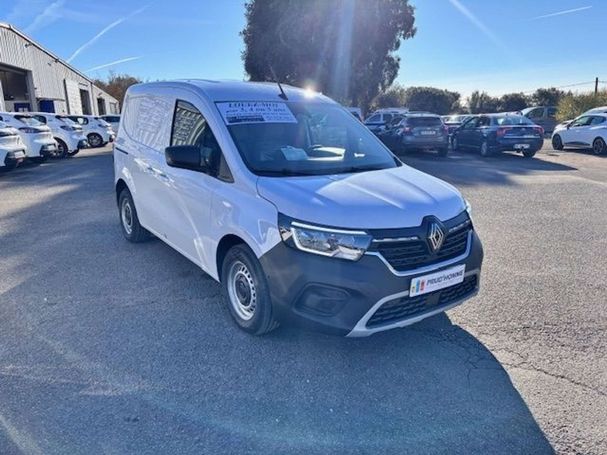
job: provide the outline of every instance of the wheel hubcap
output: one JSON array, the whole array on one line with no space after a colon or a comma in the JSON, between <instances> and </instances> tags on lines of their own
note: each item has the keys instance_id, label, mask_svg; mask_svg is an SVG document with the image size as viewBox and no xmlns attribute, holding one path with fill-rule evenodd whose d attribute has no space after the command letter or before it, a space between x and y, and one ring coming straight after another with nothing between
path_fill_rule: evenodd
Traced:
<instances>
[{"instance_id":1,"label":"wheel hubcap","mask_svg":"<svg viewBox=\"0 0 607 455\"><path fill-rule=\"evenodd\" d=\"M227 279L227 284L230 303L237 315L244 320L249 320L254 316L257 300L256 287L252 276L246 265L240 261L236 261L230 267Z\"/></svg>"},{"instance_id":2,"label":"wheel hubcap","mask_svg":"<svg viewBox=\"0 0 607 455\"><path fill-rule=\"evenodd\" d=\"M96 147L100 145L101 143L101 139L100 137L96 135L92 135L89 139L89 143L90 143L92 147Z\"/></svg>"},{"instance_id":3,"label":"wheel hubcap","mask_svg":"<svg viewBox=\"0 0 607 455\"><path fill-rule=\"evenodd\" d=\"M594 142L593 146L593 150L595 154L601 154L604 148L604 145L602 141L598 140Z\"/></svg>"},{"instance_id":4,"label":"wheel hubcap","mask_svg":"<svg viewBox=\"0 0 607 455\"><path fill-rule=\"evenodd\" d=\"M132 234L133 224L133 216L131 207L129 202L126 198L122 204L121 213L122 223L125 230L128 235Z\"/></svg>"}]
</instances>

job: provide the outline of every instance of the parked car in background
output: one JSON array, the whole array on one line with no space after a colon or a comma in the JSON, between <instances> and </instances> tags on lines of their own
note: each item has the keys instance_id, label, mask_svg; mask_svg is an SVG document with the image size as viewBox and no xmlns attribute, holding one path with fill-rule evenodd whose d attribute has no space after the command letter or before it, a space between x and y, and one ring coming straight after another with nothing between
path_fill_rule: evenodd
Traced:
<instances>
[{"instance_id":1,"label":"parked car in background","mask_svg":"<svg viewBox=\"0 0 607 455\"><path fill-rule=\"evenodd\" d=\"M456 115L452 115L442 116L442 120L447 127L450 135L466 120L471 116L468 114L458 114Z\"/></svg>"},{"instance_id":2,"label":"parked car in background","mask_svg":"<svg viewBox=\"0 0 607 455\"><path fill-rule=\"evenodd\" d=\"M21 138L17 130L6 123L0 120L0 171L5 171L14 169L19 164L26 159L26 147Z\"/></svg>"},{"instance_id":3,"label":"parked car in background","mask_svg":"<svg viewBox=\"0 0 607 455\"><path fill-rule=\"evenodd\" d=\"M500 114L485 114L473 116L467 120L453 133L452 142L453 151L467 149L478 150L482 157L487 157L497 152L508 151L515 151L520 152L527 158L532 158L543 145L544 129L540 126L535 124L528 118L522 115Z\"/></svg>"},{"instance_id":4,"label":"parked car in background","mask_svg":"<svg viewBox=\"0 0 607 455\"><path fill-rule=\"evenodd\" d=\"M88 147L88 141L83 132L83 128L79 125L71 120L67 116L51 113L32 113L32 116L50 128L52 134L58 145L56 152L51 154L51 157L58 158L63 158L66 156L74 156L82 149Z\"/></svg>"},{"instance_id":5,"label":"parked car in background","mask_svg":"<svg viewBox=\"0 0 607 455\"><path fill-rule=\"evenodd\" d=\"M535 124L542 127L546 133L552 133L557 125L556 114L557 110L557 106L538 106L526 108L519 112L520 114L528 118Z\"/></svg>"},{"instance_id":6,"label":"parked car in background","mask_svg":"<svg viewBox=\"0 0 607 455\"><path fill-rule=\"evenodd\" d=\"M101 147L115 140L115 133L110 124L98 117L90 115L69 115L68 117L75 122L82 126L84 134L87 138L90 147L94 148Z\"/></svg>"},{"instance_id":7,"label":"parked car in background","mask_svg":"<svg viewBox=\"0 0 607 455\"><path fill-rule=\"evenodd\" d=\"M115 134L116 133L117 134L119 127L120 119L120 115L103 115L99 117L106 122L110 124Z\"/></svg>"},{"instance_id":8,"label":"parked car in background","mask_svg":"<svg viewBox=\"0 0 607 455\"><path fill-rule=\"evenodd\" d=\"M57 143L54 139L49 127L45 125L28 113L14 113L0 112L0 121L4 122L10 126L17 129L20 136L26 147L26 154L27 158L37 162L45 161L48 157L55 153L57 149Z\"/></svg>"},{"instance_id":9,"label":"parked car in background","mask_svg":"<svg viewBox=\"0 0 607 455\"><path fill-rule=\"evenodd\" d=\"M388 146L396 152L405 152L415 150L436 150L442 156L448 155L449 141L449 137L448 130L441 117L435 114L423 113L416 113L414 114L408 114L393 128L389 129L389 137L384 138L384 143L389 144Z\"/></svg>"},{"instance_id":10,"label":"parked car in background","mask_svg":"<svg viewBox=\"0 0 607 455\"><path fill-rule=\"evenodd\" d=\"M607 113L607 106L602 106L594 108L588 110L581 115L597 114L606 113Z\"/></svg>"},{"instance_id":11,"label":"parked car in background","mask_svg":"<svg viewBox=\"0 0 607 455\"><path fill-rule=\"evenodd\" d=\"M362 122L363 120L362 110L360 108L356 107L346 107L347 110L356 118L360 121Z\"/></svg>"},{"instance_id":12,"label":"parked car in background","mask_svg":"<svg viewBox=\"0 0 607 455\"><path fill-rule=\"evenodd\" d=\"M129 242L142 242L153 233L222 284L227 308L239 328L257 336L268 332L283 322L339 335L362 336L409 325L458 305L478 292L483 252L470 215L470 207L455 187L401 163L356 119L330 98L291 87L247 82L213 82L200 80L136 84L127 89L123 121L114 149L115 194L123 235Z\"/></svg>"},{"instance_id":13,"label":"parked car in background","mask_svg":"<svg viewBox=\"0 0 607 455\"><path fill-rule=\"evenodd\" d=\"M557 127L552 136L552 145L555 150L561 150L565 148L592 149L593 153L598 155L607 153L607 113L597 113L593 114L584 114L578 117L570 123L566 125Z\"/></svg>"},{"instance_id":14,"label":"parked car in background","mask_svg":"<svg viewBox=\"0 0 607 455\"><path fill-rule=\"evenodd\" d=\"M368 116L364 123L371 131L377 134L383 132L389 124L397 119L401 120L408 110L404 108L384 108L374 112Z\"/></svg>"}]
</instances>

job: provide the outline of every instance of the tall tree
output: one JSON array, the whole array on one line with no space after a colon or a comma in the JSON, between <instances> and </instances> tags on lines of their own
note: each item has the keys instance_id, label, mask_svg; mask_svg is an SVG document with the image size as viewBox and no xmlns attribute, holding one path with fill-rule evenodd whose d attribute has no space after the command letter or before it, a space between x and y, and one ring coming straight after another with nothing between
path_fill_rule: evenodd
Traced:
<instances>
[{"instance_id":1,"label":"tall tree","mask_svg":"<svg viewBox=\"0 0 607 455\"><path fill-rule=\"evenodd\" d=\"M535 91L531 96L531 104L538 106L555 106L559 104L559 102L566 94L565 92L559 89L553 87L549 88L540 88Z\"/></svg>"},{"instance_id":2,"label":"tall tree","mask_svg":"<svg viewBox=\"0 0 607 455\"><path fill-rule=\"evenodd\" d=\"M470 95L467 102L470 113L474 114L483 113L489 113L498 111L499 99L492 97L485 92L474 91Z\"/></svg>"},{"instance_id":3,"label":"tall tree","mask_svg":"<svg viewBox=\"0 0 607 455\"><path fill-rule=\"evenodd\" d=\"M431 112L442 115L458 110L460 95L459 93L432 87L408 87L405 92L405 105L410 110Z\"/></svg>"},{"instance_id":4,"label":"tall tree","mask_svg":"<svg viewBox=\"0 0 607 455\"><path fill-rule=\"evenodd\" d=\"M102 80L98 79L94 80L94 84L96 85L118 100L121 107L123 104L124 97L128 88L132 85L143 82L142 80L134 76L123 74L117 74L110 70L107 80Z\"/></svg>"},{"instance_id":5,"label":"tall tree","mask_svg":"<svg viewBox=\"0 0 607 455\"><path fill-rule=\"evenodd\" d=\"M514 112L519 111L527 107L528 102L528 98L522 93L508 93L510 94L505 94L499 98L498 110L502 112Z\"/></svg>"},{"instance_id":6,"label":"tall tree","mask_svg":"<svg viewBox=\"0 0 607 455\"><path fill-rule=\"evenodd\" d=\"M405 107L405 101L406 91L404 87L399 84L395 83L381 93L377 95L374 99L371 104L371 108L375 109L393 107Z\"/></svg>"},{"instance_id":7,"label":"tall tree","mask_svg":"<svg viewBox=\"0 0 607 455\"><path fill-rule=\"evenodd\" d=\"M249 0L245 3L247 24L242 32L245 48L242 56L246 72L253 81L274 81L274 74L283 82L298 86L311 86L337 99L343 103L357 105L365 109L377 94L391 85L398 73L401 59L396 55L402 40L413 37L415 33L414 20L414 8L406 0Z\"/></svg>"}]
</instances>

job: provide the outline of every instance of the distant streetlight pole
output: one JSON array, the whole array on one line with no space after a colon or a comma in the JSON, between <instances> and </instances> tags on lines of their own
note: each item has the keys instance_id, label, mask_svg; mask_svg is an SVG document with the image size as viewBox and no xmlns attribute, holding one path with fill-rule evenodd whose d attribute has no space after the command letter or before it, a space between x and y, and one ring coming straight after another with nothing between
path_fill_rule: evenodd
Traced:
<instances>
[{"instance_id":1,"label":"distant streetlight pole","mask_svg":"<svg viewBox=\"0 0 607 455\"><path fill-rule=\"evenodd\" d=\"M596 96L598 93L599 78L597 76L595 79L595 88L594 92Z\"/></svg>"}]
</instances>

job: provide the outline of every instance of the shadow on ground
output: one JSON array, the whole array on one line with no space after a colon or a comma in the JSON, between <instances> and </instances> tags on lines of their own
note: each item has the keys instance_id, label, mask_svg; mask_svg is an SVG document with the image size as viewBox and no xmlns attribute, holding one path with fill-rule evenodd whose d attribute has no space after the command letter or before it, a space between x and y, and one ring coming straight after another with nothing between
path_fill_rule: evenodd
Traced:
<instances>
[{"instance_id":1,"label":"shadow on ground","mask_svg":"<svg viewBox=\"0 0 607 455\"><path fill-rule=\"evenodd\" d=\"M42 168L33 180L15 178L11 197L43 178L51 185L69 181L73 186L0 222L0 262L3 275L16 278L0 286L0 452L21 451L27 453L336 453L553 453L552 448L502 366L479 341L443 314L414 326L355 341L283 328L263 338L248 337L232 324L221 300L219 285L202 273L197 267L158 240L132 246L121 237L111 185L111 156L69 162L68 177L52 176L54 167ZM27 227L32 242L20 243L10 241ZM11 189L11 181L3 181L2 190Z\"/></svg>"}]
</instances>

